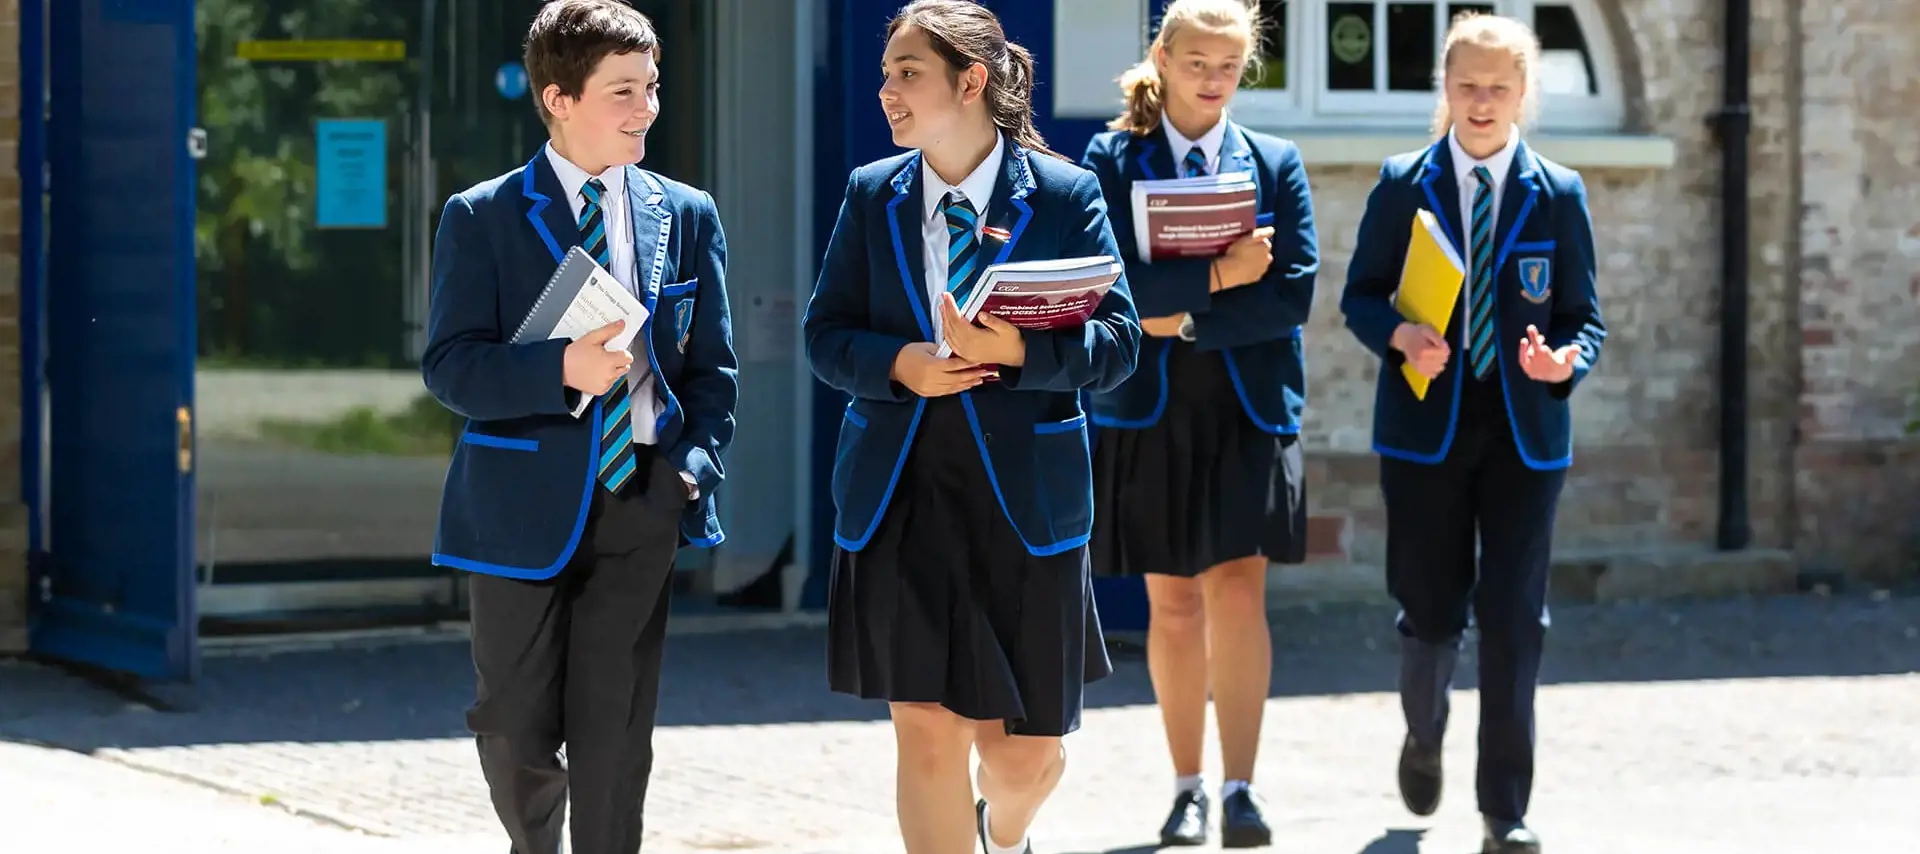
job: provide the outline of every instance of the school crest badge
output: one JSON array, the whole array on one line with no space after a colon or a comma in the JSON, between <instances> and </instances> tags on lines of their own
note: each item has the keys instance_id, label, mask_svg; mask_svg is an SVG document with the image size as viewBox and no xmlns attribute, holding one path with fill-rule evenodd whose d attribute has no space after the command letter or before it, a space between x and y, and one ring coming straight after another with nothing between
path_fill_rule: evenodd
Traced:
<instances>
[{"instance_id":1,"label":"school crest badge","mask_svg":"<svg viewBox=\"0 0 1920 854\"><path fill-rule=\"evenodd\" d=\"M674 320L677 343L677 348L681 354L685 352L690 336L691 325L694 315L695 297L689 296L674 305Z\"/></svg>"},{"instance_id":2,"label":"school crest badge","mask_svg":"<svg viewBox=\"0 0 1920 854\"><path fill-rule=\"evenodd\" d=\"M1523 297L1535 304L1545 303L1551 297L1551 267L1550 260L1546 258L1524 258L1518 260L1517 270L1521 281Z\"/></svg>"}]
</instances>

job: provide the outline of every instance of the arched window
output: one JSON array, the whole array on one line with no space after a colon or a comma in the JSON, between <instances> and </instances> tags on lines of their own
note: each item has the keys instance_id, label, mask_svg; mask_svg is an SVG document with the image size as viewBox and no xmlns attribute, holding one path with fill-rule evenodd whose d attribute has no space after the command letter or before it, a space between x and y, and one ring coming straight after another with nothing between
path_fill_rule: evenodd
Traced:
<instances>
[{"instance_id":1,"label":"arched window","mask_svg":"<svg viewBox=\"0 0 1920 854\"><path fill-rule=\"evenodd\" d=\"M1234 104L1234 115L1248 125L1295 129L1322 127L1391 131L1423 131L1435 105L1432 76L1440 43L1453 16L1471 10L1507 15L1531 22L1543 42L1541 130L1577 132L1618 131L1625 115L1617 59L1593 0L1497 0L1471 3L1397 0L1263 0L1265 68L1260 80L1247 82ZM1138 34L1157 22L1168 0L1056 0L1058 46L1056 115L1110 116L1119 104L1113 78L1143 54L1145 42Z\"/></svg>"}]
</instances>

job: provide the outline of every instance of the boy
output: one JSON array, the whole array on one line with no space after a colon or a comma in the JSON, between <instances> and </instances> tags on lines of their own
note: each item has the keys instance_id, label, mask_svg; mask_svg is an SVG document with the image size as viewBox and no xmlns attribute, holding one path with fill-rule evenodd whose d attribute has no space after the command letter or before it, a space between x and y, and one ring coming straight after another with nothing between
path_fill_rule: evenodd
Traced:
<instances>
[{"instance_id":1,"label":"boy","mask_svg":"<svg viewBox=\"0 0 1920 854\"><path fill-rule=\"evenodd\" d=\"M682 542L706 548L722 541L712 496L722 479L721 455L733 437L737 386L725 284L726 244L710 195L639 168L648 130L658 114L658 38L649 20L619 0L555 0L542 7L527 34L524 61L550 141L525 166L456 195L446 204L435 241L428 345L421 361L426 386L446 407L470 419L447 476L433 562L469 572L477 700L467 713L494 806L518 854L557 854L571 787L573 849L585 852L637 852L640 845L672 561ZM628 353L607 351L619 322L578 339L509 343L566 251L577 244L641 300L647 311Z\"/></svg>"}]
</instances>

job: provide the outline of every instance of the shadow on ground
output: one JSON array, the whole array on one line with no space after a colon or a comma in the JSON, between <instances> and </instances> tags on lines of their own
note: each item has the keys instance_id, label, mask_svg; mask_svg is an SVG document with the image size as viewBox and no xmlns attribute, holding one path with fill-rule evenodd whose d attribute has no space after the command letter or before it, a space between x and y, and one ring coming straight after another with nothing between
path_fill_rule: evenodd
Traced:
<instances>
[{"instance_id":1,"label":"shadow on ground","mask_svg":"<svg viewBox=\"0 0 1920 854\"><path fill-rule=\"evenodd\" d=\"M159 713L56 669L18 662L0 664L0 737L84 750L262 742L361 742L462 737L473 677L464 643L433 642L279 653L223 653L205 658L195 712ZM1920 597L1794 597L1570 607L1555 611L1544 672L1548 683L1567 683L1868 675L1920 672ZM882 719L883 705L831 694L825 689L822 630L785 629L671 637L660 712L662 727L759 724ZM1372 605L1278 610L1274 612L1275 697L1393 691L1396 672L1391 610ZM1115 646L1115 675L1088 687L1089 708L1152 703L1152 693L1138 648ZM1372 854L1409 850L1391 833L1368 850ZM1470 646L1461 687L1474 684Z\"/></svg>"}]
</instances>

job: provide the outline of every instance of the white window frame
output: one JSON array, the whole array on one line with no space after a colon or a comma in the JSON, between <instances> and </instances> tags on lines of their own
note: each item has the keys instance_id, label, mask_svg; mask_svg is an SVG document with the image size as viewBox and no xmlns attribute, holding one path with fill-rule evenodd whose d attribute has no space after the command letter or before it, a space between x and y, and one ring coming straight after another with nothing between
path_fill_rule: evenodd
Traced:
<instances>
[{"instance_id":1,"label":"white window frame","mask_svg":"<svg viewBox=\"0 0 1920 854\"><path fill-rule=\"evenodd\" d=\"M1343 0L1290 0L1287 6L1287 87L1283 89L1241 89L1231 109L1236 119L1249 125L1278 128L1342 127L1401 130L1415 128L1424 131L1435 107L1435 92L1332 92L1325 88L1328 57L1325 35L1329 3ZM1621 76L1610 33L1593 0L1481 0L1493 4L1496 12L1532 23L1536 4L1562 2L1572 7L1594 67L1599 94L1590 96L1557 95L1543 98L1538 128L1548 131L1619 131L1625 118ZM1383 32L1388 0L1374 0L1374 34ZM1376 80L1384 80L1387 51L1374 50ZM1436 29L1436 47L1444 35L1446 18L1442 17ZM1451 0L1432 0L1443 11Z\"/></svg>"}]
</instances>

